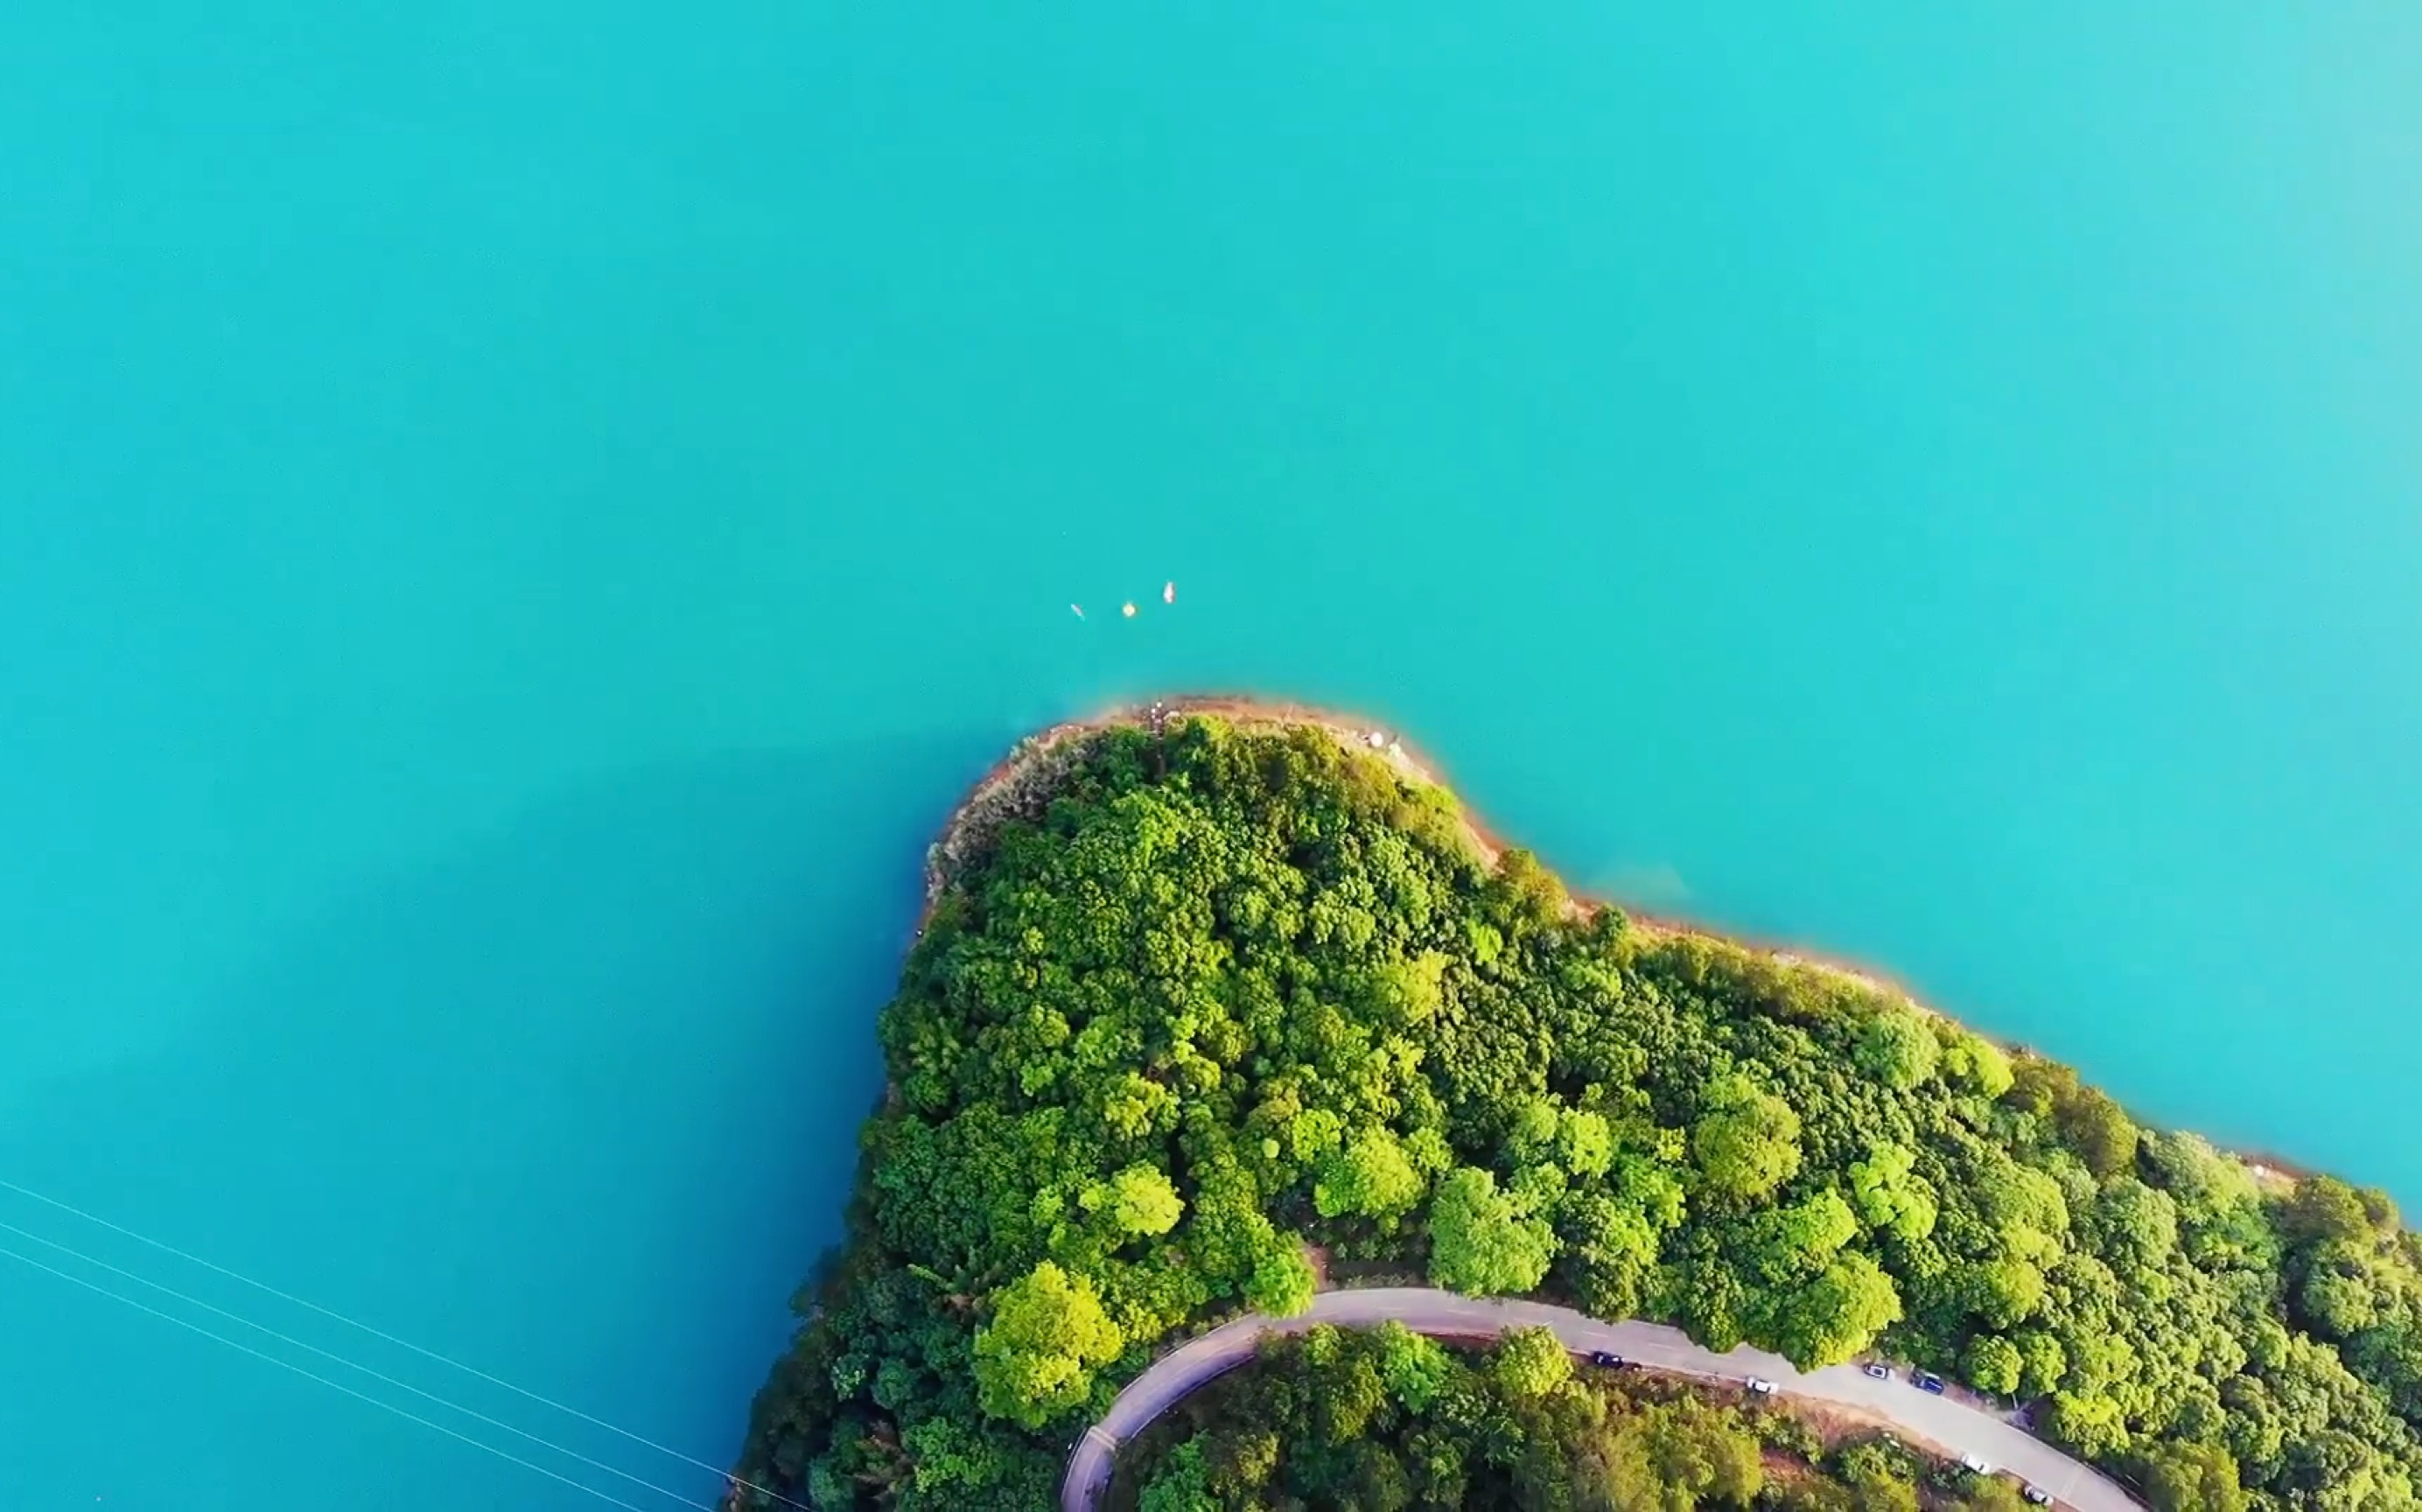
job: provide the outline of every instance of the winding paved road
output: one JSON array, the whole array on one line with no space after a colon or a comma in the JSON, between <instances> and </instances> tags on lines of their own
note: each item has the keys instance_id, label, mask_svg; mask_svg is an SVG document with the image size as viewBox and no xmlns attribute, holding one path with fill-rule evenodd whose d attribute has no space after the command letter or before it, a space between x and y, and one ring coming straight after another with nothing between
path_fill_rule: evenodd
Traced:
<instances>
[{"instance_id":1,"label":"winding paved road","mask_svg":"<svg viewBox=\"0 0 2422 1512\"><path fill-rule=\"evenodd\" d=\"M1281 1321L1250 1315L1189 1341L1158 1360L1119 1394L1101 1422L1087 1429L1072 1456L1062 1485L1062 1512L1093 1512L1109 1482L1114 1451L1173 1404L1209 1380L1251 1360L1257 1338L1265 1331L1295 1332L1321 1323L1369 1327L1393 1318L1421 1334L1486 1340L1517 1326L1546 1325L1574 1352L1609 1351L1651 1368L1703 1379L1739 1381L1754 1376L1775 1381L1785 1394L1850 1408L1888 1420L1908 1438L1953 1455L1973 1455L2052 1494L2059 1505L2079 1512L2140 1512L2139 1504L2102 1474L1986 1411L1916 1389L1904 1378L1879 1381L1851 1364L1801 1373L1779 1357L1743 1347L1721 1355L1693 1345L1679 1330L1639 1322L1607 1323L1561 1307L1529 1301L1473 1299L1426 1288L1375 1288L1322 1293L1306 1314Z\"/></svg>"}]
</instances>

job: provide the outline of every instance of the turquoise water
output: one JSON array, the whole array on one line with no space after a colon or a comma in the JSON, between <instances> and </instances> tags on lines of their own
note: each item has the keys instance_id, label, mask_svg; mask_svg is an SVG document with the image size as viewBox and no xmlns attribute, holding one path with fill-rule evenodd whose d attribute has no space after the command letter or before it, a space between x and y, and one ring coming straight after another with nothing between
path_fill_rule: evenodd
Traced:
<instances>
[{"instance_id":1,"label":"turquoise water","mask_svg":"<svg viewBox=\"0 0 2422 1512\"><path fill-rule=\"evenodd\" d=\"M1879 962L1977 1022L2079 1062L2147 1115L2342 1168L2422 1205L2410 922L2422 908L2422 427L2420 17L2178 7L1977 16L1874 8L1818 31L1563 6L1515 23L1444 6L1135 8L660 7L507 0L369 8L161 0L138 8L35 5L0 22L0 1174L720 1464L784 1325L785 1294L833 1234L873 1069L869 1024L908 932L921 844L967 782L1021 729L1151 689L1252 687L1375 711L1438 754L1481 810L1581 880L1724 924ZM169 1512L594 1507L604 1503L38 1270L0 1259L0 1505ZM704 1500L715 1477L2 1189L6 1222ZM0 1243L656 1507L679 1505L2 1230Z\"/></svg>"}]
</instances>

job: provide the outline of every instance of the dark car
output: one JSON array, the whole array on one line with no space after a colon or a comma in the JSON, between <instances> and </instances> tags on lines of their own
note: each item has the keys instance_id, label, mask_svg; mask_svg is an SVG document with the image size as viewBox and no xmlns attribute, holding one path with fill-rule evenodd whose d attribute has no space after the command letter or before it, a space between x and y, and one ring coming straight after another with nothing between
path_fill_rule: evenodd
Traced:
<instances>
[{"instance_id":1,"label":"dark car","mask_svg":"<svg viewBox=\"0 0 2422 1512\"><path fill-rule=\"evenodd\" d=\"M1606 1351L1593 1351L1588 1358L1593 1365L1606 1369L1622 1369L1628 1368L1630 1362L1620 1355Z\"/></svg>"},{"instance_id":2,"label":"dark car","mask_svg":"<svg viewBox=\"0 0 2422 1512\"><path fill-rule=\"evenodd\" d=\"M1927 1372L1919 1372L1913 1377L1914 1384L1922 1391L1935 1394L1943 1394L1946 1383L1939 1376Z\"/></svg>"}]
</instances>

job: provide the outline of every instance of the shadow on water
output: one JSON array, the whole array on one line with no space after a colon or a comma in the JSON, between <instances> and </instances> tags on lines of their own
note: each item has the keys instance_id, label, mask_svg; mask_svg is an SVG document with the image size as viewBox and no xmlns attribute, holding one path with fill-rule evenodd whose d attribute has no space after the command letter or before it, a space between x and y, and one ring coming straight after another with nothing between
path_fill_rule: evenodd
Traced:
<instances>
[{"instance_id":1,"label":"shadow on water","mask_svg":"<svg viewBox=\"0 0 2422 1512\"><path fill-rule=\"evenodd\" d=\"M733 1452L749 1395L788 1331L786 1298L839 1227L858 1124L877 1086L872 1024L910 934L924 842L999 744L972 730L806 754L736 755L626 775L537 806L436 864L367 887L260 964L174 1049L43 1090L0 1130L0 1173L719 1465ZM59 1281L0 1260L0 1318L24 1378L51 1394L36 1419L0 1404L0 1441L40 1423L45 1443L0 1470L12 1505L212 1508L579 1506L606 1504ZM3 1190L1 1219L706 1500L716 1477ZM654 1507L677 1504L3 1234L3 1241ZM293 1483L259 1485L263 1444L275 1444Z\"/></svg>"}]
</instances>

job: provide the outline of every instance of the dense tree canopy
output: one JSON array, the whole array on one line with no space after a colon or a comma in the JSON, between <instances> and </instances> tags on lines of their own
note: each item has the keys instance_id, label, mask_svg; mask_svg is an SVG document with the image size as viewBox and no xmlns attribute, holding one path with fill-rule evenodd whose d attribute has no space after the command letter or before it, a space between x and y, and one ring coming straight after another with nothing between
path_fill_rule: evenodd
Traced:
<instances>
[{"instance_id":1,"label":"dense tree canopy","mask_svg":"<svg viewBox=\"0 0 2422 1512\"><path fill-rule=\"evenodd\" d=\"M2262 1188L2241 1163L2193 1137L2141 1130L2116 1103L2053 1062L2016 1056L1860 980L1575 906L1538 862L1517 851L1490 864L1445 795L1308 726L1277 732L1182 717L1161 731L1109 729L1055 751L1047 793L1022 793L950 847L950 874L879 1026L889 1087L868 1126L849 1240L801 1300L809 1318L760 1398L740 1473L821 1507L1045 1507L1071 1440L1124 1379L1174 1338L1238 1310L1300 1311L1324 1260L1338 1276L1424 1277L1470 1292L1541 1292L1604 1315L1664 1317L1716 1348L1749 1340L1812 1365L1881 1348L1998 1394L2036 1400L2049 1434L2148 1485L2241 1486L2256 1508L2409 1508L2422 1470L2422 1248L2384 1197L2324 1178ZM1343 1415L1446 1391L1435 1358L1399 1340ZM1608 1474L1675 1463L1695 1429L1678 1418L1603 1437ZM1423 1453L1489 1456L1486 1417L1425 1422ZM1169 1507L1234 1467L1172 1470Z\"/></svg>"},{"instance_id":2,"label":"dense tree canopy","mask_svg":"<svg viewBox=\"0 0 2422 1512\"><path fill-rule=\"evenodd\" d=\"M1922 1486L1944 1512L1990 1512L2025 1505L2007 1478L1978 1478L1877 1438L1825 1439L1781 1406L1584 1368L1581 1370L1545 1331L1514 1331L1488 1349L1462 1353L1423 1341L1424 1368L1411 1375L1391 1363L1412 1347L1401 1330L1359 1333L1320 1326L1302 1335L1266 1339L1256 1362L1189 1398L1123 1453L1106 1504L1110 1512L1306 1512L1314 1507L1376 1512L1917 1512Z\"/></svg>"},{"instance_id":3,"label":"dense tree canopy","mask_svg":"<svg viewBox=\"0 0 2422 1512\"><path fill-rule=\"evenodd\" d=\"M1034 1428L1086 1399L1089 1373L1117 1357L1124 1341L1119 1327L1107 1316L1092 1282L1082 1275L1071 1277L1048 1260L996 1294L991 1318L977 1330L972 1368L984 1410Z\"/></svg>"}]
</instances>

